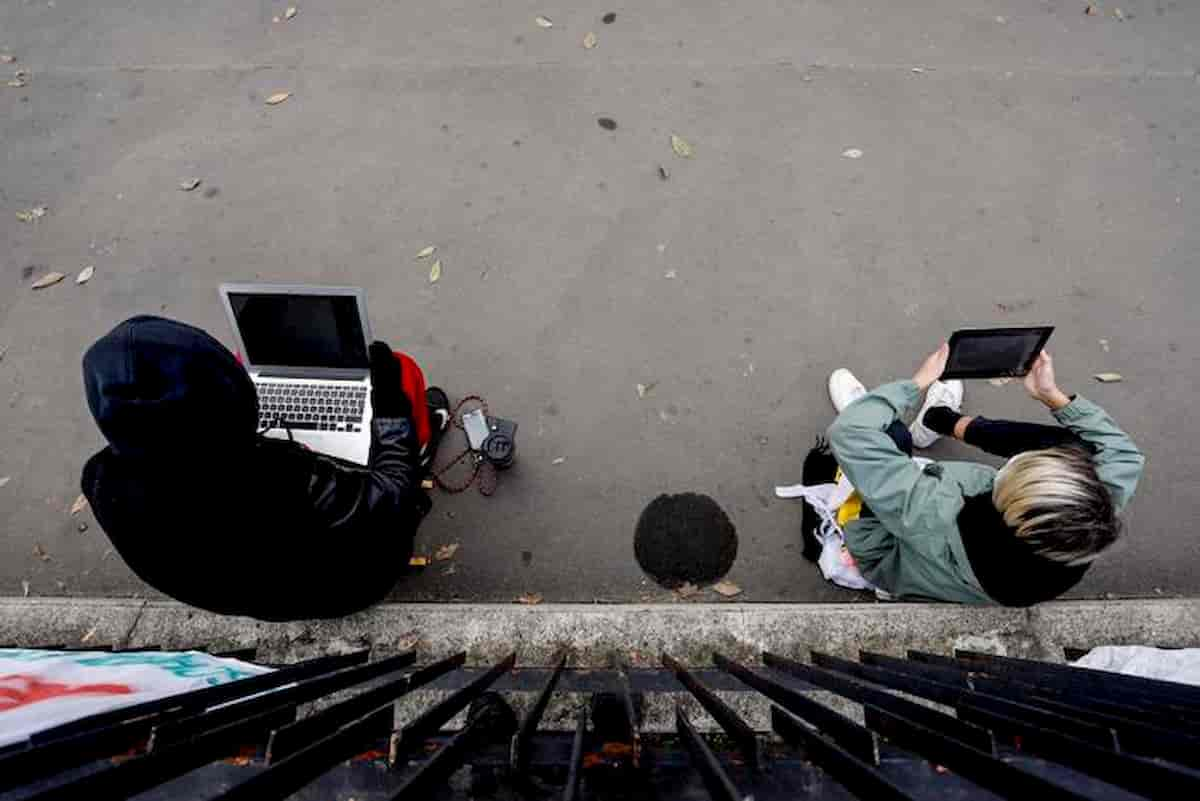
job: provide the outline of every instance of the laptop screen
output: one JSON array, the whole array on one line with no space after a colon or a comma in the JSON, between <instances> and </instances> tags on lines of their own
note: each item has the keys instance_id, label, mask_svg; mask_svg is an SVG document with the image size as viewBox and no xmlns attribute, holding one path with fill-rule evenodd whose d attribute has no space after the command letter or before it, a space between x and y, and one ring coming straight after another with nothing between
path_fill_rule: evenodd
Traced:
<instances>
[{"instance_id":1,"label":"laptop screen","mask_svg":"<svg viewBox=\"0 0 1200 801\"><path fill-rule=\"evenodd\" d=\"M356 299L350 296L297 295L291 294L230 293L228 297L246 353L249 364L262 366L364 369L368 367L367 348Z\"/></svg>"}]
</instances>

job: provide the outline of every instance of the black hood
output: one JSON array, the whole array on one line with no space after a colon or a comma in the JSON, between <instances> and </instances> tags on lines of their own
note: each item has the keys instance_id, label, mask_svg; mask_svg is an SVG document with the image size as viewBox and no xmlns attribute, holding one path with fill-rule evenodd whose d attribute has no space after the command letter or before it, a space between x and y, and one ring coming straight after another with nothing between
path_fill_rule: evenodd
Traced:
<instances>
[{"instance_id":1,"label":"black hood","mask_svg":"<svg viewBox=\"0 0 1200 801\"><path fill-rule=\"evenodd\" d=\"M248 375L231 352L203 330L182 323L154 316L137 316L123 322L89 348L83 359L83 376L89 409L114 452L126 458L159 458L206 453L228 457L232 451L253 446L258 416L256 392Z\"/></svg>"}]
</instances>

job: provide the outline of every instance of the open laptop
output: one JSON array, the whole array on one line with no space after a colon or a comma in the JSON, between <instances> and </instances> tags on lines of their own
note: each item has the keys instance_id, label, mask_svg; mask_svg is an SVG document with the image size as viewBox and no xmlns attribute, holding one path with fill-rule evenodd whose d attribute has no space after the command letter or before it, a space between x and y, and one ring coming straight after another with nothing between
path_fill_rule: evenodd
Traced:
<instances>
[{"instance_id":1,"label":"open laptop","mask_svg":"<svg viewBox=\"0 0 1200 801\"><path fill-rule=\"evenodd\" d=\"M321 453L365 465L369 455L371 410L368 346L371 336L362 288L297 285L248 284L222 284L218 291L232 327L238 351L256 387L259 401L259 430L272 437L291 438Z\"/></svg>"}]
</instances>

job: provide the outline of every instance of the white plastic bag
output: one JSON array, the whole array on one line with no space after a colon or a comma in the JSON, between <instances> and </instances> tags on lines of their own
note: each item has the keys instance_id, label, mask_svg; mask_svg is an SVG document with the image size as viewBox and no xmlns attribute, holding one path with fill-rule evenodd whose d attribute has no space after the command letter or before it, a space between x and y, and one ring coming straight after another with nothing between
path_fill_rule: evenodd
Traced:
<instances>
[{"instance_id":1,"label":"white plastic bag","mask_svg":"<svg viewBox=\"0 0 1200 801\"><path fill-rule=\"evenodd\" d=\"M150 652L54 651L27 649L0 649L0 746L23 740L33 733L100 712L270 672L268 668L234 659L220 658L200 652Z\"/></svg>"},{"instance_id":2,"label":"white plastic bag","mask_svg":"<svg viewBox=\"0 0 1200 801\"><path fill-rule=\"evenodd\" d=\"M781 498L804 499L817 511L821 521L814 533L823 546L817 563L824 577L838 586L856 590L878 590L861 575L853 558L846 547L844 533L837 521L837 510L855 491L843 475L838 482L810 486L796 485L776 488L776 495Z\"/></svg>"}]
</instances>

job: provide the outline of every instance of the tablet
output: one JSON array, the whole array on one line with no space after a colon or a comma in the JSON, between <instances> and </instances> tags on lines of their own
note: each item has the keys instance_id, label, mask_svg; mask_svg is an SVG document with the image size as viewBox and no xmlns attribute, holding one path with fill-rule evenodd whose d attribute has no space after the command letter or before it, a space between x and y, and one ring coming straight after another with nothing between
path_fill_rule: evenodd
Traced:
<instances>
[{"instance_id":1,"label":"tablet","mask_svg":"<svg viewBox=\"0 0 1200 801\"><path fill-rule=\"evenodd\" d=\"M946 368L941 377L947 379L1010 377L1020 377L1027 374L1053 332L1053 326L1014 328L968 329L956 331L949 340L950 352Z\"/></svg>"}]
</instances>

